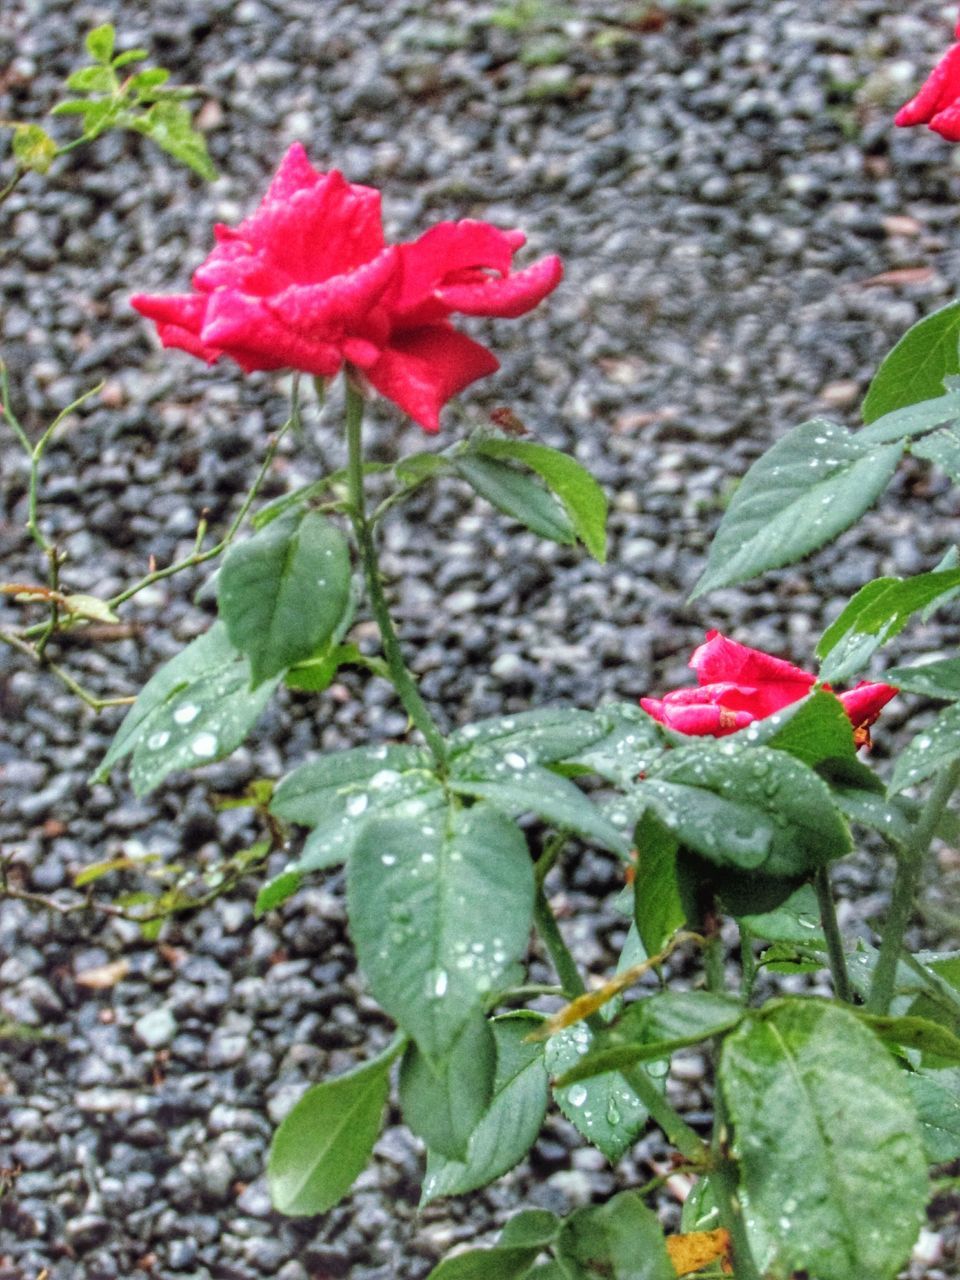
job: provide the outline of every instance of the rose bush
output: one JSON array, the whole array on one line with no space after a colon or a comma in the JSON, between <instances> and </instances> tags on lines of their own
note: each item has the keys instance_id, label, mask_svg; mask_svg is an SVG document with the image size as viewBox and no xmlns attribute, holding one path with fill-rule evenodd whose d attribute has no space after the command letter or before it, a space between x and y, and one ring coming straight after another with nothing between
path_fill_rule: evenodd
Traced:
<instances>
[{"instance_id":1,"label":"rose bush","mask_svg":"<svg viewBox=\"0 0 960 1280\"><path fill-rule=\"evenodd\" d=\"M386 246L381 224L380 193L372 188L348 183L339 172L317 173L299 143L287 152L257 211L236 228L216 226L217 245L193 275L193 294L133 296L133 307L156 323L161 342L212 362L227 354L246 371L289 368L324 378L334 377L345 363L428 431L438 431L440 408L469 384L499 368L496 356L449 324L453 313L512 318L531 310L557 285L562 275L561 260L552 254L520 272L510 273L513 254L526 242L523 233L472 220L439 223L413 242Z\"/></svg>"},{"instance_id":2,"label":"rose bush","mask_svg":"<svg viewBox=\"0 0 960 1280\"><path fill-rule=\"evenodd\" d=\"M695 650L689 665L697 674L698 686L674 690L661 698L641 697L640 706L658 721L679 732L692 735L727 736L809 695L817 678L786 661L738 643L713 630L707 633L706 642ZM858 746L868 741L868 730L897 689L884 683L862 681L849 691L837 695L851 721Z\"/></svg>"},{"instance_id":3,"label":"rose bush","mask_svg":"<svg viewBox=\"0 0 960 1280\"><path fill-rule=\"evenodd\" d=\"M906 127L927 123L931 129L950 141L960 141L960 42L951 46L928 77L918 94L902 107L895 117L895 125ZM954 33L960 38L960 19Z\"/></svg>"}]
</instances>

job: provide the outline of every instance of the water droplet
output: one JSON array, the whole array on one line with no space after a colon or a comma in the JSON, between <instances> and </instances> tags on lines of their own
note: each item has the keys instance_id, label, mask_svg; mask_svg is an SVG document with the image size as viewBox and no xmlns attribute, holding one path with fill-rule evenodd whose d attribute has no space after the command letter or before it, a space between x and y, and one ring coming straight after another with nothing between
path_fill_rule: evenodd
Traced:
<instances>
[{"instance_id":1,"label":"water droplet","mask_svg":"<svg viewBox=\"0 0 960 1280\"><path fill-rule=\"evenodd\" d=\"M208 732L204 732L197 735L193 740L191 744L191 749L195 755L206 758L213 757L217 752L218 748L218 744L216 736Z\"/></svg>"},{"instance_id":2,"label":"water droplet","mask_svg":"<svg viewBox=\"0 0 960 1280\"><path fill-rule=\"evenodd\" d=\"M399 773L394 770L388 769L383 769L374 774L370 779L369 784L372 789L379 790L393 786L400 778Z\"/></svg>"},{"instance_id":3,"label":"water droplet","mask_svg":"<svg viewBox=\"0 0 960 1280\"><path fill-rule=\"evenodd\" d=\"M619 1125L621 1121L621 1113L614 1098L611 1098L608 1103L606 1117L609 1124L613 1126Z\"/></svg>"},{"instance_id":4,"label":"water droplet","mask_svg":"<svg viewBox=\"0 0 960 1280\"><path fill-rule=\"evenodd\" d=\"M151 750L159 750L163 748L169 740L170 734L166 731L161 731L150 736L147 741L147 747Z\"/></svg>"},{"instance_id":5,"label":"water droplet","mask_svg":"<svg viewBox=\"0 0 960 1280\"><path fill-rule=\"evenodd\" d=\"M176 723L180 725L186 725L192 722L199 713L199 707L193 704L188 703L181 706L176 709L173 714L173 718Z\"/></svg>"},{"instance_id":6,"label":"water droplet","mask_svg":"<svg viewBox=\"0 0 960 1280\"><path fill-rule=\"evenodd\" d=\"M386 866L391 866L395 865L397 860L396 855L390 853L381 854L381 863Z\"/></svg>"},{"instance_id":7,"label":"water droplet","mask_svg":"<svg viewBox=\"0 0 960 1280\"><path fill-rule=\"evenodd\" d=\"M366 809L368 805L368 796L362 793L350 797L346 805L346 813L352 817L360 816Z\"/></svg>"},{"instance_id":8,"label":"water droplet","mask_svg":"<svg viewBox=\"0 0 960 1280\"><path fill-rule=\"evenodd\" d=\"M387 748L386 744L380 744L369 751L370 758L378 760L386 758L387 752Z\"/></svg>"},{"instance_id":9,"label":"water droplet","mask_svg":"<svg viewBox=\"0 0 960 1280\"><path fill-rule=\"evenodd\" d=\"M573 1107L581 1107L586 1100L588 1095L586 1087L580 1084L575 1084L570 1088L567 1096L569 1104Z\"/></svg>"},{"instance_id":10,"label":"water droplet","mask_svg":"<svg viewBox=\"0 0 960 1280\"><path fill-rule=\"evenodd\" d=\"M448 976L446 971L441 969L436 972L433 984L433 995L437 998L441 998L445 995L448 985Z\"/></svg>"},{"instance_id":11,"label":"water droplet","mask_svg":"<svg viewBox=\"0 0 960 1280\"><path fill-rule=\"evenodd\" d=\"M527 764L526 758L521 754L517 752L508 752L504 758L505 763L511 768L518 771L526 768Z\"/></svg>"}]
</instances>

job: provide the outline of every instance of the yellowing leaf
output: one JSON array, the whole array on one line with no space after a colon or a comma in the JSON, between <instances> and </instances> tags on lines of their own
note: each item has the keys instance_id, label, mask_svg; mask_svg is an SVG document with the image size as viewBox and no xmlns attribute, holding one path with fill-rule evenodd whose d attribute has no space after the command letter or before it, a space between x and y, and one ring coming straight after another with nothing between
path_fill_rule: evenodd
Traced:
<instances>
[{"instance_id":1,"label":"yellowing leaf","mask_svg":"<svg viewBox=\"0 0 960 1280\"><path fill-rule=\"evenodd\" d=\"M700 1270L709 1263L718 1259L722 1260L724 1274L733 1274L731 1263L730 1238L726 1229L721 1228L711 1231L689 1233L667 1237L665 1243L668 1254L678 1278Z\"/></svg>"}]
</instances>

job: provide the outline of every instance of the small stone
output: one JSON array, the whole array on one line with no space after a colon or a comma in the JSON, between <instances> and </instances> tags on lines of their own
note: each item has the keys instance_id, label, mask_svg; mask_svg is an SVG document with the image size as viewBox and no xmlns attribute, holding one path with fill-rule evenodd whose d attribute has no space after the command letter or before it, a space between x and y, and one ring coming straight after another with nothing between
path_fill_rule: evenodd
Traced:
<instances>
[{"instance_id":1,"label":"small stone","mask_svg":"<svg viewBox=\"0 0 960 1280\"><path fill-rule=\"evenodd\" d=\"M169 1044L174 1038L178 1029L177 1021L171 1011L163 1005L142 1015L134 1025L135 1034L147 1047L156 1049Z\"/></svg>"}]
</instances>

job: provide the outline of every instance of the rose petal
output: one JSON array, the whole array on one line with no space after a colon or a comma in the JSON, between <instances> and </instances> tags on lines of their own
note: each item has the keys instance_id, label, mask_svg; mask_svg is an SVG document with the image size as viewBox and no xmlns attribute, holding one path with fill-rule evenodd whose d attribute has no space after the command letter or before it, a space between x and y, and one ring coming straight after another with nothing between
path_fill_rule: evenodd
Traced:
<instances>
[{"instance_id":1,"label":"rose petal","mask_svg":"<svg viewBox=\"0 0 960 1280\"><path fill-rule=\"evenodd\" d=\"M450 312L506 318L515 318L524 314L539 304L559 283L564 272L559 257L551 255L523 270L502 278L489 277L478 283L443 286L437 290L437 295Z\"/></svg>"},{"instance_id":2,"label":"rose petal","mask_svg":"<svg viewBox=\"0 0 960 1280\"><path fill-rule=\"evenodd\" d=\"M935 116L952 106L960 96L960 44L953 44L933 70L918 93L897 112L893 122L898 126L907 127L922 123L932 122Z\"/></svg>"},{"instance_id":3,"label":"rose petal","mask_svg":"<svg viewBox=\"0 0 960 1280\"><path fill-rule=\"evenodd\" d=\"M327 340L332 336L340 336L346 329L356 330L362 326L371 308L378 302L388 285L395 277L399 262L397 247L388 247L372 261L345 275L335 277L318 284L290 286L267 303L276 316L307 339Z\"/></svg>"},{"instance_id":4,"label":"rose petal","mask_svg":"<svg viewBox=\"0 0 960 1280\"><path fill-rule=\"evenodd\" d=\"M155 322L159 339L164 347L181 349L210 363L214 363L223 353L221 349L204 342L200 336L208 298L202 295L154 295L136 294L131 299L131 305L141 314Z\"/></svg>"},{"instance_id":5,"label":"rose petal","mask_svg":"<svg viewBox=\"0 0 960 1280\"><path fill-rule=\"evenodd\" d=\"M852 723L855 728L866 728L874 723L885 705L900 691L896 688L883 683L860 682L855 688L839 695L839 699Z\"/></svg>"},{"instance_id":6,"label":"rose petal","mask_svg":"<svg viewBox=\"0 0 960 1280\"><path fill-rule=\"evenodd\" d=\"M752 723L757 718L748 711L735 711L728 708L712 704L693 704L684 706L670 705L667 699L640 698L640 705L653 718L678 732L694 736L726 736Z\"/></svg>"},{"instance_id":7,"label":"rose petal","mask_svg":"<svg viewBox=\"0 0 960 1280\"><path fill-rule=\"evenodd\" d=\"M344 361L339 346L323 341L310 341L296 333L275 317L262 299L224 290L210 295L201 337L207 345L219 348L239 363L246 371L295 368L319 377L332 377L339 369Z\"/></svg>"},{"instance_id":8,"label":"rose petal","mask_svg":"<svg viewBox=\"0 0 960 1280\"><path fill-rule=\"evenodd\" d=\"M733 641L714 630L707 633L706 642L695 650L689 665L696 671L699 684L723 682L761 686L766 683L788 686L796 685L801 689L790 700L796 700L815 683L815 677L790 663Z\"/></svg>"},{"instance_id":9,"label":"rose petal","mask_svg":"<svg viewBox=\"0 0 960 1280\"><path fill-rule=\"evenodd\" d=\"M447 401L476 379L496 371L500 362L485 348L447 325L436 325L418 329L413 334L394 336L376 364L366 370L366 376L373 387L396 404L428 432L439 430L439 411Z\"/></svg>"}]
</instances>

